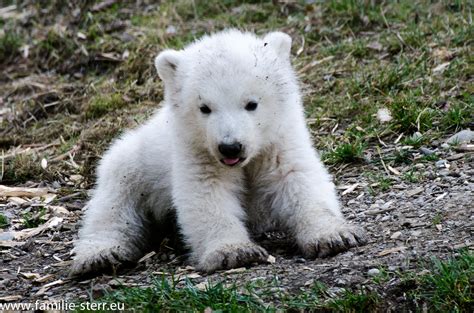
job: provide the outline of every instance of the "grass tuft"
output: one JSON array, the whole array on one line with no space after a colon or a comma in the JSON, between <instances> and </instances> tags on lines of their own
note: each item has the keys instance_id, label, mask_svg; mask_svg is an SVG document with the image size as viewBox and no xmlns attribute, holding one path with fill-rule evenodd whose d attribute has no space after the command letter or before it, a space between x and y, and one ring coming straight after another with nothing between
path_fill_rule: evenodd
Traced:
<instances>
[{"instance_id":1,"label":"grass tuft","mask_svg":"<svg viewBox=\"0 0 474 313\"><path fill-rule=\"evenodd\" d=\"M5 215L1 214L0 215L0 228L6 228L9 224L8 218Z\"/></svg>"},{"instance_id":2,"label":"grass tuft","mask_svg":"<svg viewBox=\"0 0 474 313\"><path fill-rule=\"evenodd\" d=\"M365 292L361 291L356 293L346 290L343 295L338 298L329 301L327 305L328 308L339 312L367 312L376 311L379 301L379 297L376 293L370 292Z\"/></svg>"},{"instance_id":3,"label":"grass tuft","mask_svg":"<svg viewBox=\"0 0 474 313\"><path fill-rule=\"evenodd\" d=\"M4 34L0 36L0 63L3 63L4 60L8 60L12 59L19 54L19 48L21 47L23 40L21 36L16 32L12 30L7 29Z\"/></svg>"},{"instance_id":4,"label":"grass tuft","mask_svg":"<svg viewBox=\"0 0 474 313\"><path fill-rule=\"evenodd\" d=\"M348 163L357 162L363 160L363 154L365 147L364 143L357 140L353 143L344 143L335 147L332 151L327 152L323 154L323 161L329 164Z\"/></svg>"},{"instance_id":5,"label":"grass tuft","mask_svg":"<svg viewBox=\"0 0 474 313\"><path fill-rule=\"evenodd\" d=\"M22 214L22 225L26 228L35 228L47 221L46 220L45 217L46 213L46 209L43 207L39 208L36 208L33 210Z\"/></svg>"},{"instance_id":6,"label":"grass tuft","mask_svg":"<svg viewBox=\"0 0 474 313\"><path fill-rule=\"evenodd\" d=\"M474 305L474 289L473 285L474 275L474 255L472 251L462 251L457 257L444 261L437 259L433 259L431 264L432 270L429 274L424 275L419 278L419 288L411 295L416 301L421 300L428 303L431 312L471 312Z\"/></svg>"}]
</instances>

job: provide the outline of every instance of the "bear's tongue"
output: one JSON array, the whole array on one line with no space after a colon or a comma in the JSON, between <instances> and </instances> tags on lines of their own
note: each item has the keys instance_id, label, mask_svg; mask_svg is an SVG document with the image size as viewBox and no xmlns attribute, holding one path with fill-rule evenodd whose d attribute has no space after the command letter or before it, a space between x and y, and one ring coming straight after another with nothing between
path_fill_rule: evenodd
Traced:
<instances>
[{"instance_id":1,"label":"bear's tongue","mask_svg":"<svg viewBox=\"0 0 474 313\"><path fill-rule=\"evenodd\" d=\"M223 159L223 160L226 165L234 165L239 162L240 159L238 158L227 158Z\"/></svg>"}]
</instances>

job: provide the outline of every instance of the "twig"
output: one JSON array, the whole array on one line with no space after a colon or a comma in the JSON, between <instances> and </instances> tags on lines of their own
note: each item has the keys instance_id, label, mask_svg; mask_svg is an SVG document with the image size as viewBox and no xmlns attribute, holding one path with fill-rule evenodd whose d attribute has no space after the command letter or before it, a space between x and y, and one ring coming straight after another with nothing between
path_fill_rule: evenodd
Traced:
<instances>
[{"instance_id":1,"label":"twig","mask_svg":"<svg viewBox=\"0 0 474 313\"><path fill-rule=\"evenodd\" d=\"M384 162L380 152L380 148L381 147L377 146L377 152L379 156L381 162L383 166L385 171L386 171L387 175L391 176L390 175L390 173Z\"/></svg>"}]
</instances>

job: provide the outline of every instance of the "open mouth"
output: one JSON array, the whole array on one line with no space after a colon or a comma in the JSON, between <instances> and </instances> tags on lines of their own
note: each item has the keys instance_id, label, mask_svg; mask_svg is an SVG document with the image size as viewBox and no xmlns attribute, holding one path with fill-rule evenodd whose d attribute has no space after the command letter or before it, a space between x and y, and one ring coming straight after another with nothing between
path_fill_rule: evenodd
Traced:
<instances>
[{"instance_id":1,"label":"open mouth","mask_svg":"<svg viewBox=\"0 0 474 313\"><path fill-rule=\"evenodd\" d=\"M246 159L244 158L223 158L225 159L221 159L221 162L226 165L229 166L234 166L240 163Z\"/></svg>"}]
</instances>

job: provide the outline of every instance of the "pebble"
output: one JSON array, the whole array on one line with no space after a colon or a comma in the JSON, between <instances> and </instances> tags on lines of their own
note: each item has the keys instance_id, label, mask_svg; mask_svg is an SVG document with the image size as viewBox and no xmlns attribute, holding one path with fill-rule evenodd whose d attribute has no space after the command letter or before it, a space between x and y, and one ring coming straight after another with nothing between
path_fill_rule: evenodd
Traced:
<instances>
[{"instance_id":1,"label":"pebble","mask_svg":"<svg viewBox=\"0 0 474 313\"><path fill-rule=\"evenodd\" d=\"M14 233L12 232L2 232L4 233L0 233L0 240L5 241L13 240L14 238Z\"/></svg>"},{"instance_id":2,"label":"pebble","mask_svg":"<svg viewBox=\"0 0 474 313\"><path fill-rule=\"evenodd\" d=\"M427 155L432 155L436 152L435 151L424 147L421 147L420 150L422 154Z\"/></svg>"},{"instance_id":3,"label":"pebble","mask_svg":"<svg viewBox=\"0 0 474 313\"><path fill-rule=\"evenodd\" d=\"M452 161L460 159L464 157L465 155L465 153L459 153L449 156L446 158L448 161Z\"/></svg>"},{"instance_id":4,"label":"pebble","mask_svg":"<svg viewBox=\"0 0 474 313\"><path fill-rule=\"evenodd\" d=\"M410 137L414 140L418 140L422 138L423 136L420 132L416 132Z\"/></svg>"},{"instance_id":5,"label":"pebble","mask_svg":"<svg viewBox=\"0 0 474 313\"><path fill-rule=\"evenodd\" d=\"M436 161L435 166L438 168L446 168L448 163L448 161L443 159L442 160Z\"/></svg>"},{"instance_id":6,"label":"pebble","mask_svg":"<svg viewBox=\"0 0 474 313\"><path fill-rule=\"evenodd\" d=\"M393 239L397 239L401 237L400 236L403 234L399 231L398 231L394 233L393 233L391 237L389 238Z\"/></svg>"},{"instance_id":7,"label":"pebble","mask_svg":"<svg viewBox=\"0 0 474 313\"><path fill-rule=\"evenodd\" d=\"M474 141L474 131L469 130L471 129L465 129L467 130L463 130L450 137L446 142L448 144L457 144L466 143L472 141Z\"/></svg>"},{"instance_id":8,"label":"pebble","mask_svg":"<svg viewBox=\"0 0 474 313\"><path fill-rule=\"evenodd\" d=\"M371 268L373 269L369 269L367 273L368 273L368 275L372 277L377 276L380 274L380 270L376 268Z\"/></svg>"}]
</instances>

